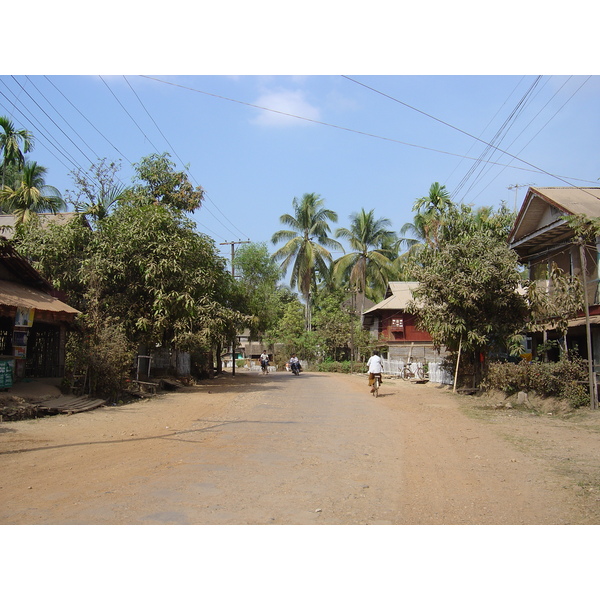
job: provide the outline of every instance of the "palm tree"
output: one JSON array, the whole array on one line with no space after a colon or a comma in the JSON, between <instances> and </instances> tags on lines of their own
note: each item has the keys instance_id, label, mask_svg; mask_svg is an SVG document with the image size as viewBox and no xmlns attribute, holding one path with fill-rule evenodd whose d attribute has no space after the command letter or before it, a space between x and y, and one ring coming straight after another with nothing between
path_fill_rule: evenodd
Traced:
<instances>
[{"instance_id":1,"label":"palm tree","mask_svg":"<svg viewBox=\"0 0 600 600\"><path fill-rule=\"evenodd\" d=\"M33 149L33 135L28 130L17 130L12 122L6 117L2 116L0 119L0 150L2 153L2 188L4 188L6 167L10 165L16 165L19 169L23 168L25 161L24 154ZM20 144L24 144L21 152Z\"/></svg>"},{"instance_id":2,"label":"palm tree","mask_svg":"<svg viewBox=\"0 0 600 600\"><path fill-rule=\"evenodd\" d=\"M282 260L281 265L284 273L292 266L290 286L298 288L304 297L306 304L306 325L309 330L311 325L310 293L316 282L316 272L321 273L325 278L328 268L328 263L332 262L331 254L327 248L343 250L341 244L328 236L330 232L329 222L337 222L337 215L334 211L324 208L324 199L314 193L306 193L299 199L295 197L292 202L294 215L285 214L280 217L280 223L287 225L290 229L277 231L272 237L271 242L276 245L281 241L287 242L272 255L275 260Z\"/></svg>"},{"instance_id":3,"label":"palm tree","mask_svg":"<svg viewBox=\"0 0 600 600\"><path fill-rule=\"evenodd\" d=\"M354 292L359 293L361 313L364 309L364 302L365 296L372 300L382 297L385 292L391 271L392 263L390 259L394 257L397 240L396 234L390 230L391 224L390 220L386 218L375 219L374 210L367 212L362 208L359 213L352 214L350 228L339 228L336 232L336 237L347 239L353 251L339 258L334 264L334 273L338 283L344 281L348 282Z\"/></svg>"},{"instance_id":4,"label":"palm tree","mask_svg":"<svg viewBox=\"0 0 600 600\"><path fill-rule=\"evenodd\" d=\"M130 188L122 184L111 184L105 189L102 185L97 197L88 203L77 204L75 209L83 208L82 213L89 216L96 221L101 220L108 216L113 206L129 192Z\"/></svg>"},{"instance_id":5,"label":"palm tree","mask_svg":"<svg viewBox=\"0 0 600 600\"><path fill-rule=\"evenodd\" d=\"M36 213L49 212L55 213L67 207L57 188L45 184L45 176L47 169L33 161L25 164L22 171L20 185L13 187L5 186L0 192L0 207L3 211L16 215L15 226L27 223Z\"/></svg>"},{"instance_id":6,"label":"palm tree","mask_svg":"<svg viewBox=\"0 0 600 600\"><path fill-rule=\"evenodd\" d=\"M435 181L430 187L428 196L424 196L416 200L413 206L413 211L417 214L415 221L425 234L425 241L427 245L433 246L437 246L439 230L443 223L443 217L446 212L454 206L449 193L444 186Z\"/></svg>"}]
</instances>

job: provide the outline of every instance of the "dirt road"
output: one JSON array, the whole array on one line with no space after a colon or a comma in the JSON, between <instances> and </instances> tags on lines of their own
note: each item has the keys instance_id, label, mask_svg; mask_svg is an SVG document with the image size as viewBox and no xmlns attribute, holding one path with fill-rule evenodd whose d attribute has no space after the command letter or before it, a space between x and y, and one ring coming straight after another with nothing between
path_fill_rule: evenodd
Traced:
<instances>
[{"instance_id":1,"label":"dirt road","mask_svg":"<svg viewBox=\"0 0 600 600\"><path fill-rule=\"evenodd\" d=\"M600 524L600 417L589 410L567 420L522 410L495 410L478 407L472 398L457 396L432 384L420 385L386 379L379 399L372 398L363 377L333 374L303 373L299 378L283 372L265 376L239 371L234 379L228 376L129 405L36 420L0 423L0 524Z\"/></svg>"}]
</instances>

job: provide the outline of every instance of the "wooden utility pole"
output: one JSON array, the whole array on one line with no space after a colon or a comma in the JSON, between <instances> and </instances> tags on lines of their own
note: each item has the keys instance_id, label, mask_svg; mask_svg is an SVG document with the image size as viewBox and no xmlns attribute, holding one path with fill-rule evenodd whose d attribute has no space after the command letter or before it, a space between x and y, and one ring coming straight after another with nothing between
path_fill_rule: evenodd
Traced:
<instances>
[{"instance_id":1,"label":"wooden utility pole","mask_svg":"<svg viewBox=\"0 0 600 600\"><path fill-rule=\"evenodd\" d=\"M235 277L234 257L235 255L235 245L237 244L250 243L250 239L246 241L228 242L221 243L220 245L231 245L231 274L234 279ZM232 367L232 377L235 377L235 355L236 337L234 333L231 347Z\"/></svg>"},{"instance_id":2,"label":"wooden utility pole","mask_svg":"<svg viewBox=\"0 0 600 600\"><path fill-rule=\"evenodd\" d=\"M588 359L588 373L589 383L590 405L590 409L598 409L598 402L596 381L593 364L591 334L590 319L587 288L587 273L586 275L587 263L585 253L584 239L580 239L579 245L582 277L584 298L584 302L586 325L586 336Z\"/></svg>"}]
</instances>

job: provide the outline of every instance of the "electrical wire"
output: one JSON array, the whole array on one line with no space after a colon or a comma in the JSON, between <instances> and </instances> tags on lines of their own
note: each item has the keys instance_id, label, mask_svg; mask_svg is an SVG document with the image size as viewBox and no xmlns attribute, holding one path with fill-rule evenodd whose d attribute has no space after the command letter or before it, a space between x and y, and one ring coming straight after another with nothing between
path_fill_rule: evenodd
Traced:
<instances>
[{"instance_id":1,"label":"electrical wire","mask_svg":"<svg viewBox=\"0 0 600 600\"><path fill-rule=\"evenodd\" d=\"M123 76L125 80L143 108L157 129L180 162L182 166L193 180L197 187L202 187L195 179L189 168L179 156L174 148L162 131L136 92L126 76ZM212 203L219 212L243 237L248 238L240 229L227 218L209 196L204 188L204 197ZM219 220L210 210L205 204L203 206L216 221L234 236L237 235Z\"/></svg>"},{"instance_id":2,"label":"electrical wire","mask_svg":"<svg viewBox=\"0 0 600 600\"><path fill-rule=\"evenodd\" d=\"M145 78L164 84L201 94L258 109L329 127L340 130L411 147L466 159L471 160L479 160L476 158L407 142L400 140L358 130L288 113L215 94L187 86L167 81L154 77L143 75L139 76ZM554 178L561 180L561 177L547 172L517 157L512 157L528 165L532 168L521 167L510 164L510 168L531 172L540 173L544 173ZM448 125L485 144L484 141L453 126ZM484 161L490 164L501 166L509 166L502 163L491 161ZM414 109L421 113L418 109Z\"/></svg>"},{"instance_id":3,"label":"electrical wire","mask_svg":"<svg viewBox=\"0 0 600 600\"><path fill-rule=\"evenodd\" d=\"M60 93L63 97L84 119L96 132L104 138L104 140L112 146L116 152L126 160L128 164L132 165L134 163L129 159L101 132L71 101L47 76L44 76L47 81Z\"/></svg>"},{"instance_id":4,"label":"electrical wire","mask_svg":"<svg viewBox=\"0 0 600 600\"><path fill-rule=\"evenodd\" d=\"M457 127L406 103L363 83L342 74L343 78L383 96L406 107L432 119L482 143L492 147L494 149L516 160L533 168L536 172L540 172L561 181L571 187L577 187L561 177L551 173L524 160L514 155L488 143L473 135ZM593 195L582 188L578 188L584 192Z\"/></svg>"}]
</instances>

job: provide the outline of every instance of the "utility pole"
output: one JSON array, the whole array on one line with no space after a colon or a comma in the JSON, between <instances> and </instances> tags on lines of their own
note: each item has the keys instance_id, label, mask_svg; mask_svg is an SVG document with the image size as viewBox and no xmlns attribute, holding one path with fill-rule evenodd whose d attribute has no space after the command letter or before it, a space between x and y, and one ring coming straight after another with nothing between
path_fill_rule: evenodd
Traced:
<instances>
[{"instance_id":1,"label":"utility pole","mask_svg":"<svg viewBox=\"0 0 600 600\"><path fill-rule=\"evenodd\" d=\"M231 245L231 272L232 278L235 278L235 269L234 265L235 245L237 244L250 243L250 239L246 241L228 242L227 241L219 245ZM236 338L235 334L234 334L231 346L232 368L232 377L235 377L235 354Z\"/></svg>"},{"instance_id":2,"label":"utility pole","mask_svg":"<svg viewBox=\"0 0 600 600\"><path fill-rule=\"evenodd\" d=\"M528 187L536 184L530 183L526 183L528 184L516 184L509 186L508 187L509 190L515 189L515 206L514 211L516 214L517 210L517 199L518 189L522 187Z\"/></svg>"}]
</instances>

